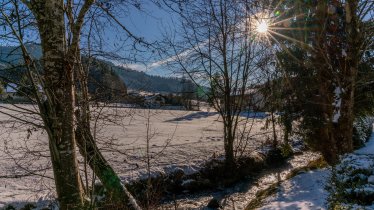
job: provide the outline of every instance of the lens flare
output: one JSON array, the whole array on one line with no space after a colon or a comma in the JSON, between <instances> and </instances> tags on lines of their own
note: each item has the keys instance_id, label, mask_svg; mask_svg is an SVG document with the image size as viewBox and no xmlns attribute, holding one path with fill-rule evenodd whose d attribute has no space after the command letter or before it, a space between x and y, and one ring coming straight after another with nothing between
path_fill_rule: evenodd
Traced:
<instances>
[{"instance_id":1,"label":"lens flare","mask_svg":"<svg viewBox=\"0 0 374 210\"><path fill-rule=\"evenodd\" d=\"M267 22L263 20L257 23L259 24L257 25L256 29L258 33L266 33L268 31L268 27L269 27Z\"/></svg>"}]
</instances>

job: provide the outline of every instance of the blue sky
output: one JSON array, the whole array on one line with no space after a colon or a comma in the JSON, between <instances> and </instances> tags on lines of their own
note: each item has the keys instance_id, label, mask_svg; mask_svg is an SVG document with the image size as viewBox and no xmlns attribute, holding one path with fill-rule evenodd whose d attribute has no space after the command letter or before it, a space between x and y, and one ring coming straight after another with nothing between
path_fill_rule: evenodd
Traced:
<instances>
[{"instance_id":1,"label":"blue sky","mask_svg":"<svg viewBox=\"0 0 374 210\"><path fill-rule=\"evenodd\" d=\"M132 32L140 35L144 37L149 40L154 40L162 38L161 34L165 27L172 27L173 24L171 19L175 18L173 15L165 11L165 10L150 2L146 2L142 4L142 11L136 10L137 9L132 10L128 19L122 19L128 28L129 27Z\"/></svg>"},{"instance_id":2,"label":"blue sky","mask_svg":"<svg viewBox=\"0 0 374 210\"><path fill-rule=\"evenodd\" d=\"M140 10L132 6L126 5L119 6L115 4L113 4L115 15L124 26L132 33L138 37L142 37L146 41L150 43L157 41L163 38L163 33L167 30L174 28L176 17L175 15L160 8L149 0L143 0L140 5ZM135 53L131 51L131 47L125 45L121 45L121 39L125 39L126 35L125 31L115 24L111 25L104 22L98 27L104 31L103 44L104 51L112 52L112 51L124 57L130 57L127 55L134 55ZM144 71L149 74L165 76L171 76L166 67L156 65L154 64L162 59L156 54L152 54L150 50L142 49L142 52L138 52L138 56L136 56L136 61L128 62L120 62L127 64L129 68L131 68L135 70ZM25 38L30 41L38 43L39 39L36 30L28 30ZM10 46L19 44L14 40L0 40L0 45ZM84 41L88 40L83 35L82 40L83 49L86 45ZM86 24L86 29L85 33L87 33L90 23L89 20ZM132 44L132 42L127 42L127 44Z\"/></svg>"},{"instance_id":3,"label":"blue sky","mask_svg":"<svg viewBox=\"0 0 374 210\"><path fill-rule=\"evenodd\" d=\"M127 11L124 11L124 14L120 18L121 23L127 27L134 35L141 37L145 40L150 43L161 40L165 32L170 32L170 30L174 30L175 26L177 23L178 19L176 15L166 11L156 5L150 1L143 1L141 5L141 11L135 8L131 8ZM130 62L125 64L130 68L148 73L148 74L164 76L173 76L168 69L164 66L159 65L159 62L163 60L156 54L152 54L150 49L140 53L138 59L142 62ZM111 31L107 32L108 37L111 43L118 41L118 37L116 37L116 33L121 32L120 28L119 31ZM122 48L122 52L117 52L125 57L127 52L128 53L126 48Z\"/></svg>"}]
</instances>

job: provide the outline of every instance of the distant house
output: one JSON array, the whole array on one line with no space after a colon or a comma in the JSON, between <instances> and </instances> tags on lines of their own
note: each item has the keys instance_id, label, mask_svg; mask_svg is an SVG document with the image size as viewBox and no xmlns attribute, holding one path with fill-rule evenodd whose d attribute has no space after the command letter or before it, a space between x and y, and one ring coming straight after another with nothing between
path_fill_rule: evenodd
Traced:
<instances>
[{"instance_id":1,"label":"distant house","mask_svg":"<svg viewBox=\"0 0 374 210\"><path fill-rule=\"evenodd\" d=\"M0 98L4 100L7 99L17 99L21 97L19 96L18 96L17 92L18 88L17 84L11 83L10 83L5 86L4 91L1 95L0 93Z\"/></svg>"},{"instance_id":2,"label":"distant house","mask_svg":"<svg viewBox=\"0 0 374 210\"><path fill-rule=\"evenodd\" d=\"M165 105L166 104L166 100L165 96L164 96L160 94L156 94L152 95L149 95L144 97L144 105L148 107L160 107Z\"/></svg>"},{"instance_id":3,"label":"distant house","mask_svg":"<svg viewBox=\"0 0 374 210\"><path fill-rule=\"evenodd\" d=\"M0 94L0 99L3 100L17 100L26 101L29 99L24 95L20 94L20 89L22 89L22 87L16 84L12 83L8 83L4 88L4 90L2 94ZM44 93L44 91L41 85L37 85L39 86L37 88L39 93ZM29 91L32 91L24 87L23 88L24 94L29 94Z\"/></svg>"},{"instance_id":4,"label":"distant house","mask_svg":"<svg viewBox=\"0 0 374 210\"><path fill-rule=\"evenodd\" d=\"M251 89L247 89L245 92L245 96L247 103L247 107L246 108L250 110L255 111L263 110L265 106L265 97L260 88L253 88Z\"/></svg>"},{"instance_id":5,"label":"distant house","mask_svg":"<svg viewBox=\"0 0 374 210\"><path fill-rule=\"evenodd\" d=\"M260 88L253 88L245 90L244 94L238 93L233 94L232 97L234 101L233 100L232 106L236 107L241 106L242 111L243 110L258 111L263 111L263 110L265 106L265 97ZM222 107L224 107L224 101L223 99L220 100L221 106Z\"/></svg>"}]
</instances>

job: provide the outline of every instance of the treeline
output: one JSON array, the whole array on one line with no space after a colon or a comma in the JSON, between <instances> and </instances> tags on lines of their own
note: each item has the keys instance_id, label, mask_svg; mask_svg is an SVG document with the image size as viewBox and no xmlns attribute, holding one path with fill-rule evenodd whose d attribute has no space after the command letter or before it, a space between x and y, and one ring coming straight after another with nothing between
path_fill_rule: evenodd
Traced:
<instances>
[{"instance_id":1,"label":"treeline","mask_svg":"<svg viewBox=\"0 0 374 210\"><path fill-rule=\"evenodd\" d=\"M116 74L118 74L120 78L124 81L129 89L144 91L150 92L173 93L182 93L183 80L179 78L168 77L164 77L145 74L147 73L137 71L127 68L111 65L111 67Z\"/></svg>"},{"instance_id":2,"label":"treeline","mask_svg":"<svg viewBox=\"0 0 374 210\"><path fill-rule=\"evenodd\" d=\"M90 69L89 73L90 81L89 90L91 94L95 93L97 98L103 97L109 93L108 99L113 98L114 95L120 96L126 93L127 89L158 93L167 93L182 94L186 79L169 77L165 77L149 75L148 74L127 68L116 66L110 62L105 61L95 58L88 59L84 58ZM25 71L21 66L23 61L21 48L17 47L12 47L0 46L0 76L7 79L12 83L19 83L24 75ZM28 44L26 46L31 56L36 59L40 59L42 55L40 45L36 44ZM104 90L109 90L109 92L105 92Z\"/></svg>"}]
</instances>

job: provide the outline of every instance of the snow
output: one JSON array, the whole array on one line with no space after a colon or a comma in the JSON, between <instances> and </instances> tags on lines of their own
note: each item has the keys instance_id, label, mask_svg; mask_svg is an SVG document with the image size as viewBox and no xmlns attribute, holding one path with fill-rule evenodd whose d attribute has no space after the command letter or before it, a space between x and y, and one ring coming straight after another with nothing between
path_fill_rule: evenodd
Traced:
<instances>
[{"instance_id":1,"label":"snow","mask_svg":"<svg viewBox=\"0 0 374 210\"><path fill-rule=\"evenodd\" d=\"M347 57L347 53L344 48L343 50L342 48L342 55L343 57Z\"/></svg>"},{"instance_id":2,"label":"snow","mask_svg":"<svg viewBox=\"0 0 374 210\"><path fill-rule=\"evenodd\" d=\"M286 180L286 178L293 169L304 166L309 162L316 159L320 157L319 155L313 152L304 152L303 154L295 156L294 158L289 159L285 165L281 167L271 171L271 173L265 172L256 178L254 183L250 180L238 183L231 187L224 188L213 191L199 193L198 195L187 195L175 200L170 203L167 203L161 206L161 208L166 209L173 209L176 202L178 205L178 209L194 209L198 210L203 209L208 209L206 207L210 200L213 198L217 199L221 205L223 209L236 209L238 210L245 209L249 202L255 198L258 192L269 187L275 183L280 181Z\"/></svg>"},{"instance_id":3,"label":"snow","mask_svg":"<svg viewBox=\"0 0 374 210\"><path fill-rule=\"evenodd\" d=\"M373 158L371 157L366 155L348 154L348 156L347 154L338 166L337 165L337 170L344 171L348 171L363 170L363 171L367 170L371 170L371 167L372 169L374 165Z\"/></svg>"},{"instance_id":4,"label":"snow","mask_svg":"<svg viewBox=\"0 0 374 210\"><path fill-rule=\"evenodd\" d=\"M341 97L342 89L341 87L336 87L334 91L335 97L334 95L335 100L332 105L335 107L334 110L334 112L332 122L334 123L338 123L339 119L340 119L341 113L340 114L341 110L340 111L341 107L341 101L342 101Z\"/></svg>"},{"instance_id":5,"label":"snow","mask_svg":"<svg viewBox=\"0 0 374 210\"><path fill-rule=\"evenodd\" d=\"M331 168L324 169L316 170L300 174L280 184L279 190L277 191L275 195L269 197L263 202L263 206L258 209L267 210L278 209L287 210L300 209L304 210L315 209L327 209L326 201L329 195L325 188L327 182L331 173ZM364 176L360 177L361 174L357 174L358 178L365 180L367 179L368 183L359 188L353 189L349 189L353 192L359 193L374 194L374 170L373 172L374 164L374 132L370 139L363 148L360 149L351 154L346 155L336 169L338 172L338 180L344 181L351 181L351 179L356 179L356 177L346 175L351 171L360 170L370 171L372 175L368 177ZM351 205L345 204L350 209L374 209L374 202L372 206L368 206Z\"/></svg>"},{"instance_id":6,"label":"snow","mask_svg":"<svg viewBox=\"0 0 374 210\"><path fill-rule=\"evenodd\" d=\"M183 111L177 110L137 109L118 107L112 107L103 109L93 109L94 113L103 115L92 130L95 131L97 140L104 155L119 175L124 183L147 178L148 174L146 160L146 121L149 113L151 126L150 151L151 163L150 170L151 176L157 176L181 169L186 174L191 174L197 172L207 160L213 157L220 157L223 152L223 141L222 122L217 113L213 112ZM35 130L29 126L15 121L6 115L0 114L0 209L7 204L31 202L40 200L44 202L44 206L55 199L54 180L47 177L53 177L48 149L48 142L46 133L40 130ZM266 133L261 129L265 123L264 114L257 115L253 114L249 122L255 122L251 132L253 140L248 144L248 153L261 146L271 134ZM33 170L37 175L29 175L18 178L4 178L15 174L24 175ZM32 122L38 123L40 121L31 115ZM25 108L36 109L28 105L19 105ZM113 121L108 122L106 117L110 117ZM1 111L7 111L0 107ZM5 104L1 106L11 106Z\"/></svg>"},{"instance_id":7,"label":"snow","mask_svg":"<svg viewBox=\"0 0 374 210\"><path fill-rule=\"evenodd\" d=\"M105 117L97 122L96 135L103 154L121 177L124 182L147 178L148 174L146 162L146 128L145 123L149 114L151 129L150 149L151 163L150 170L151 176L182 171L186 174L196 173L206 161L213 157L220 157L223 151L222 123L217 113L211 112L205 112L169 110L154 110L123 108L113 108L103 109L104 116L119 115L113 122L106 121ZM50 205L55 205L55 192L53 180L48 178L53 176L50 166L47 137L45 133L39 130L34 130L28 126L15 121L5 115L0 115L0 209L8 204L14 204L17 208L28 202L37 202L40 208ZM324 189L324 184L330 172L326 169L301 174L280 184L279 192L265 200L264 205L261 209L325 209L324 203L327 195ZM243 209L259 190L277 181L279 177L284 178L289 170L302 165L317 157L315 154L307 154L295 162L290 162L288 168L280 173L267 175L259 181L258 185L248 188L246 184L237 186L212 194L184 199L177 201L181 206L192 209L198 209L203 206L214 196L221 197L227 209ZM347 156L347 161L353 161L352 167L374 168L372 156L374 152L374 135L365 147L358 150L351 156ZM252 152L261 147L270 135L261 129L266 121L264 113L257 115L250 115L255 123L252 133L254 140L249 143L248 152ZM16 178L4 178L7 176L27 174L28 170L34 171L39 176L33 175ZM372 183L365 188L372 189ZM185 184L193 180L186 180Z\"/></svg>"},{"instance_id":8,"label":"snow","mask_svg":"<svg viewBox=\"0 0 374 210\"><path fill-rule=\"evenodd\" d=\"M355 152L355 154L364 155L374 155L374 135L372 135L368 142L365 145L365 146Z\"/></svg>"},{"instance_id":9,"label":"snow","mask_svg":"<svg viewBox=\"0 0 374 210\"><path fill-rule=\"evenodd\" d=\"M326 179L329 175L329 171L327 169L321 170L311 171L301 174L293 178L282 183L278 191L275 196L265 201L266 205L265 205L258 209L267 210L276 209L291 210L298 209L302 210L319 209L325 209L324 204L326 197L327 199L328 194L324 188Z\"/></svg>"},{"instance_id":10,"label":"snow","mask_svg":"<svg viewBox=\"0 0 374 210\"><path fill-rule=\"evenodd\" d=\"M368 183L374 184L374 175L372 175L368 177Z\"/></svg>"},{"instance_id":11,"label":"snow","mask_svg":"<svg viewBox=\"0 0 374 210\"><path fill-rule=\"evenodd\" d=\"M192 179L186 179L188 180L184 180L181 185L184 186L192 183L196 181Z\"/></svg>"}]
</instances>

